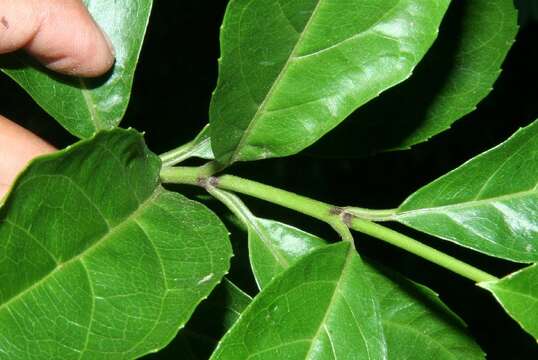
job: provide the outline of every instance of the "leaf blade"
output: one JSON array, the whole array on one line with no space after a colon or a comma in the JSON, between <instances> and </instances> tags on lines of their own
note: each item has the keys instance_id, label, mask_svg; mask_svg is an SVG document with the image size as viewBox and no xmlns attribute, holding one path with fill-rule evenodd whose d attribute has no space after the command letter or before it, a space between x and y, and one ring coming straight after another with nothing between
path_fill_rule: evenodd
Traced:
<instances>
[{"instance_id":1,"label":"leaf blade","mask_svg":"<svg viewBox=\"0 0 538 360\"><path fill-rule=\"evenodd\" d=\"M538 233L538 226L535 220L538 213L538 166L538 120L530 125L518 131L510 138L496 147L470 160L458 168L420 189L409 197L399 208L393 219L416 229L490 255L520 262L532 262L538 260L538 247L535 240Z\"/></svg>"},{"instance_id":2,"label":"leaf blade","mask_svg":"<svg viewBox=\"0 0 538 360\"><path fill-rule=\"evenodd\" d=\"M226 230L216 217L203 206L174 193L167 192L159 186L160 160L147 150L140 135L134 131L117 130L99 134L93 139L79 143L65 150L36 160L18 179L0 212L0 242L2 249L0 299L0 352L14 359L35 356L54 358L60 351L66 359L88 356L105 359L111 352L126 358L139 356L164 346L188 319L198 304L217 284L228 268L231 251Z\"/></svg>"},{"instance_id":3,"label":"leaf blade","mask_svg":"<svg viewBox=\"0 0 538 360\"><path fill-rule=\"evenodd\" d=\"M297 152L310 145L340 122L355 109L388 88L406 79L435 38L440 21L448 5L448 1L438 1L425 4L411 1L395 2L379 1L374 4L339 3L335 4L323 1L295 1L284 3L263 1L237 1L230 3L224 22L221 40L222 56L219 79L211 105L210 114L212 146L217 159L223 163L289 155ZM336 18L344 25L340 27L333 26ZM256 44L264 44L268 51L259 48Z\"/></svg>"},{"instance_id":4,"label":"leaf blade","mask_svg":"<svg viewBox=\"0 0 538 360\"><path fill-rule=\"evenodd\" d=\"M320 140L311 151L317 155L333 157L362 157L385 151L403 150L428 140L434 136L449 129L453 123L475 110L478 105L491 91L501 72L501 68L507 54L515 40L518 31L518 14L511 0L479 0L470 2L452 2L440 28L439 37L414 71L412 77L391 89L356 111L339 127Z\"/></svg>"},{"instance_id":5,"label":"leaf blade","mask_svg":"<svg viewBox=\"0 0 538 360\"><path fill-rule=\"evenodd\" d=\"M347 243L340 243L316 250L305 257L272 281L264 291L257 296L228 334L222 340L211 359L218 359L234 357L243 358L254 356L258 359L272 359L284 356L295 358L307 358L311 355L332 358L351 355L369 358L384 358L384 343L382 331L379 324L374 300L370 298L368 290L370 285L361 278L361 261ZM350 321L343 323L334 317L337 312L344 313ZM351 283L361 285L361 296L352 288ZM317 298L316 305L304 299ZM256 331L257 336L247 336L252 331ZM355 316L360 316L360 324Z\"/></svg>"},{"instance_id":6,"label":"leaf blade","mask_svg":"<svg viewBox=\"0 0 538 360\"><path fill-rule=\"evenodd\" d=\"M457 359L484 359L484 354L468 333L460 319L443 304L436 293L425 287L410 281L384 268L378 266L366 261L364 271L368 276L373 287L376 298L379 304L379 311L387 348L387 359L404 359L413 358L429 360L433 357L450 360ZM282 246L283 240L278 238L278 232L271 232L271 237L265 241L272 241L275 250L295 261L318 248L323 240L313 242L312 238L316 239L315 235L294 232L296 245L302 252L298 255L294 248L290 253L288 246ZM277 269L278 273L285 271L286 267L276 265L271 270ZM259 258L251 254L251 260L254 268ZM280 223L273 222L272 226L280 226ZM269 271L268 275L275 276L273 272Z\"/></svg>"},{"instance_id":7,"label":"leaf blade","mask_svg":"<svg viewBox=\"0 0 538 360\"><path fill-rule=\"evenodd\" d=\"M538 341L538 320L537 316L538 312L538 265L534 264L531 266L523 269L497 281L484 282L477 285L491 292L509 315L518 322L523 329L534 337Z\"/></svg>"}]
</instances>

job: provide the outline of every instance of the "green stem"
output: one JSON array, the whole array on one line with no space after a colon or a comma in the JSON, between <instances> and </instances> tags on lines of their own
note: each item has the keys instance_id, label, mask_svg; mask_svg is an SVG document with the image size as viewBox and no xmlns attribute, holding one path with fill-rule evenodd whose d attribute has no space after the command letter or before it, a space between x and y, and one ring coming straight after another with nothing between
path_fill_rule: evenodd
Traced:
<instances>
[{"instance_id":1,"label":"green stem","mask_svg":"<svg viewBox=\"0 0 538 360\"><path fill-rule=\"evenodd\" d=\"M202 186L206 188L213 187L255 197L299 212L327 223L333 227L344 240L354 243L349 228L389 243L439 265L451 271L476 282L497 280L496 277L402 234L366 219L359 218L352 212L342 208L284 190L250 180L231 175L223 175L219 177L211 177L215 172L221 170L219 166L211 162L202 167L196 168L182 167L164 168L161 173L161 180L166 183L176 183Z\"/></svg>"},{"instance_id":2,"label":"green stem","mask_svg":"<svg viewBox=\"0 0 538 360\"><path fill-rule=\"evenodd\" d=\"M352 229L389 243L434 263L462 276L477 282L490 281L499 279L494 276L470 265L460 260L422 243L418 241L391 229L368 220L358 218L354 217L351 222Z\"/></svg>"},{"instance_id":3,"label":"green stem","mask_svg":"<svg viewBox=\"0 0 538 360\"><path fill-rule=\"evenodd\" d=\"M203 181L210 177L222 168L215 162L209 162L202 167L163 167L160 174L161 181L164 183L186 184L203 186Z\"/></svg>"},{"instance_id":4,"label":"green stem","mask_svg":"<svg viewBox=\"0 0 538 360\"><path fill-rule=\"evenodd\" d=\"M344 209L348 212L357 217L374 221L388 221L392 220L393 215L395 214L397 209L371 209L355 207L345 207Z\"/></svg>"},{"instance_id":5,"label":"green stem","mask_svg":"<svg viewBox=\"0 0 538 360\"><path fill-rule=\"evenodd\" d=\"M222 189L251 196L263 200L288 208L328 223L344 240L353 243L353 238L347 226L343 225L339 215L338 208L322 202L300 195L257 182L231 175L224 175L217 178L215 182L215 186Z\"/></svg>"}]
</instances>

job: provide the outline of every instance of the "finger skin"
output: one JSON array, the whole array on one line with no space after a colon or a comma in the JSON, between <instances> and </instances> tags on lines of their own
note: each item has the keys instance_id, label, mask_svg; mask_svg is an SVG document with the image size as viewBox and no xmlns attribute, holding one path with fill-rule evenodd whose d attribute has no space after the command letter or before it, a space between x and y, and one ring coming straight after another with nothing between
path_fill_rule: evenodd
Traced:
<instances>
[{"instance_id":1,"label":"finger skin","mask_svg":"<svg viewBox=\"0 0 538 360\"><path fill-rule=\"evenodd\" d=\"M92 18L81 0L0 0L0 54L14 51L20 49L24 49L50 69L66 74L87 77L102 75L110 69L114 62L114 53L109 41Z\"/></svg>"},{"instance_id":2,"label":"finger skin","mask_svg":"<svg viewBox=\"0 0 538 360\"><path fill-rule=\"evenodd\" d=\"M19 172L25 168L29 161L37 156L52 152L56 149L29 131L10 121L0 115L0 199L2 198Z\"/></svg>"}]
</instances>

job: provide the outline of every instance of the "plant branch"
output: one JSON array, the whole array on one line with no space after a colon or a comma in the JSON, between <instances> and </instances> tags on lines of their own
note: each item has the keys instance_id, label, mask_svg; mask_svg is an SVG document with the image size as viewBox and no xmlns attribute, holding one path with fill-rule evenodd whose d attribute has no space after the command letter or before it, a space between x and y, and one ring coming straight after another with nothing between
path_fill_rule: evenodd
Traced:
<instances>
[{"instance_id":1,"label":"plant branch","mask_svg":"<svg viewBox=\"0 0 538 360\"><path fill-rule=\"evenodd\" d=\"M358 217L359 213L348 211L344 208L332 205L294 193L250 180L231 175L224 175L217 177L212 176L221 169L216 163L211 162L199 168L183 167L164 168L161 172L161 180L165 183L188 184L200 186L205 188L209 186L250 196L288 208L325 222L332 226L340 235L345 240L353 243L353 238L349 230L350 229L366 234L389 243L439 265L451 271L476 282L495 280L498 279L494 276L463 262L462 261L395 231L366 219Z\"/></svg>"},{"instance_id":2,"label":"plant branch","mask_svg":"<svg viewBox=\"0 0 538 360\"><path fill-rule=\"evenodd\" d=\"M398 232L386 227L368 220L354 217L351 222L352 229L389 243L445 268L464 277L471 279L477 283L486 281L499 280L496 277L472 266L460 260Z\"/></svg>"},{"instance_id":3,"label":"plant branch","mask_svg":"<svg viewBox=\"0 0 538 360\"><path fill-rule=\"evenodd\" d=\"M397 209L371 209L355 207L344 207L345 211L359 218L366 219L374 221L388 221L392 220L393 215L396 213Z\"/></svg>"}]
</instances>

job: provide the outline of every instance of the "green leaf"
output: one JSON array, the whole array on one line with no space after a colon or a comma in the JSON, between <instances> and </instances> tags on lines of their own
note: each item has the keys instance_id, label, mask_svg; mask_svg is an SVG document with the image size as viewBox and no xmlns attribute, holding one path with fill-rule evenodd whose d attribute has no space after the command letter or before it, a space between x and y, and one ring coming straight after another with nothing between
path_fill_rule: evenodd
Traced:
<instances>
[{"instance_id":1,"label":"green leaf","mask_svg":"<svg viewBox=\"0 0 538 360\"><path fill-rule=\"evenodd\" d=\"M286 224L271 220L252 217L248 223L249 235L249 252L252 269L259 288L262 289L266 287L274 277L302 257L318 247L326 245L325 241L318 237Z\"/></svg>"},{"instance_id":2,"label":"green leaf","mask_svg":"<svg viewBox=\"0 0 538 360\"><path fill-rule=\"evenodd\" d=\"M322 139L311 151L326 156L362 156L381 151L406 149L416 144L426 141L433 136L446 130L457 120L476 109L477 104L488 95L501 72L501 67L508 52L514 42L517 31L517 13L511 0L475 0L471 1L453 1L441 26L439 37L418 66L410 79L388 91L355 112L339 127Z\"/></svg>"},{"instance_id":3,"label":"green leaf","mask_svg":"<svg viewBox=\"0 0 538 360\"><path fill-rule=\"evenodd\" d=\"M164 347L188 320L196 307L212 290L228 270L231 251L226 229L215 215L202 205L159 187L160 160L146 148L140 134L132 130L115 130L100 133L65 150L36 160L20 175L0 212L0 354L11 359L51 359L59 356L63 359L96 358L134 358Z\"/></svg>"},{"instance_id":4,"label":"green leaf","mask_svg":"<svg viewBox=\"0 0 538 360\"><path fill-rule=\"evenodd\" d=\"M515 319L521 326L526 331L534 337L538 342L538 264L533 265L517 272L511 274L504 278L497 281L492 281L479 283L478 285L490 291L511 317Z\"/></svg>"},{"instance_id":5,"label":"green leaf","mask_svg":"<svg viewBox=\"0 0 538 360\"><path fill-rule=\"evenodd\" d=\"M371 286L364 274L364 267L362 261L348 243L343 242L316 250L301 259L272 281L255 299L220 343L211 359L307 359L313 358L328 359L345 358L378 359L385 358L385 346L375 298L371 292Z\"/></svg>"},{"instance_id":6,"label":"green leaf","mask_svg":"<svg viewBox=\"0 0 538 360\"><path fill-rule=\"evenodd\" d=\"M469 359L484 359L483 353L466 331L462 323L440 300L437 294L425 287L414 283L385 269L381 269L366 263L365 270L374 286L374 291L379 302L380 314L388 350L388 359ZM251 246L251 260L253 269L260 269L259 273L265 276L276 276L286 270L289 265L324 244L323 240L305 232L273 221L263 220L268 230L264 231L265 235L256 248ZM289 264L268 259L273 259L266 247L285 259L289 259ZM267 253L266 258L255 255Z\"/></svg>"},{"instance_id":7,"label":"green leaf","mask_svg":"<svg viewBox=\"0 0 538 360\"><path fill-rule=\"evenodd\" d=\"M222 55L218 85L211 104L210 115L212 147L218 162L229 163L240 160L253 160L294 154L310 145L336 126L357 108L378 95L383 91L406 79L436 38L439 25L448 5L448 0L421 1L413 0L368 0L348 1L302 0L279 1L267 0L237 0L230 2L224 21L221 36Z\"/></svg>"},{"instance_id":8,"label":"green leaf","mask_svg":"<svg viewBox=\"0 0 538 360\"><path fill-rule=\"evenodd\" d=\"M3 58L0 64L2 70L24 88L37 103L71 133L80 138L91 137L97 130L114 128L122 119L128 105L134 74L152 7L152 0L126 0L118 1L98 0L84 1L95 20L108 35L114 45L116 53L116 62L112 73L99 79L74 78L55 74L45 69L27 56L20 54L13 54Z\"/></svg>"},{"instance_id":9,"label":"green leaf","mask_svg":"<svg viewBox=\"0 0 538 360\"><path fill-rule=\"evenodd\" d=\"M382 322L388 350L388 359L441 360L468 359L484 359L485 357L481 349L467 332L461 320L444 305L435 292L425 287L410 281L387 270L367 264L367 272L375 289L379 305Z\"/></svg>"},{"instance_id":10,"label":"green leaf","mask_svg":"<svg viewBox=\"0 0 538 360\"><path fill-rule=\"evenodd\" d=\"M233 325L247 306L251 303L252 299L228 279L224 278L223 282L216 287L209 297L200 304L184 329L183 328L171 344L162 351L157 354L156 358L167 358L167 356L181 356L181 360L192 359L208 359L219 341L222 337Z\"/></svg>"},{"instance_id":11,"label":"green leaf","mask_svg":"<svg viewBox=\"0 0 538 360\"><path fill-rule=\"evenodd\" d=\"M493 256L520 262L538 262L538 120L527 127L518 131L508 140L496 147L472 159L456 169L414 193L401 205L393 219L419 230Z\"/></svg>"}]
</instances>

